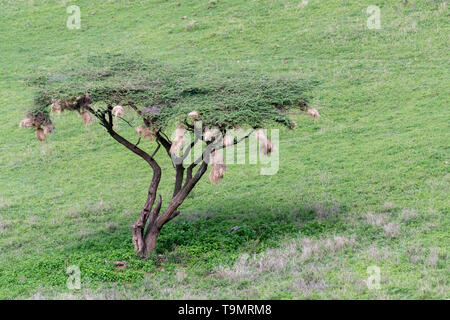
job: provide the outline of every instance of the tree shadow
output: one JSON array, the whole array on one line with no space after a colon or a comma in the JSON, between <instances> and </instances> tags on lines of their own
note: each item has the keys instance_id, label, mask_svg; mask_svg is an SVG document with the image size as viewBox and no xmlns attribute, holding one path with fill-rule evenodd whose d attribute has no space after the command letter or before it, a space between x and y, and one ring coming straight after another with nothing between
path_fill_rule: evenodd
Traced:
<instances>
[{"instance_id":1,"label":"tree shadow","mask_svg":"<svg viewBox=\"0 0 450 320\"><path fill-rule=\"evenodd\" d=\"M302 206L286 206L276 211L270 208L231 213L221 208L217 210L205 207L199 210L188 208L184 209L178 217L164 226L158 239L156 255L170 256L174 263L189 263L189 261L208 260L216 260L221 257L234 256L240 252L256 253L269 247L274 247L278 245L281 239L292 236L318 237L324 234L335 233L345 231L345 224L340 220L340 215L345 212L347 208L332 206L317 205L311 206L306 205ZM127 224L121 221L118 228L111 232L105 230L88 236L78 242L64 249L66 254L75 253L79 254L95 252L99 253L103 252L105 260L120 259L135 255L131 241L131 232Z\"/></svg>"}]
</instances>

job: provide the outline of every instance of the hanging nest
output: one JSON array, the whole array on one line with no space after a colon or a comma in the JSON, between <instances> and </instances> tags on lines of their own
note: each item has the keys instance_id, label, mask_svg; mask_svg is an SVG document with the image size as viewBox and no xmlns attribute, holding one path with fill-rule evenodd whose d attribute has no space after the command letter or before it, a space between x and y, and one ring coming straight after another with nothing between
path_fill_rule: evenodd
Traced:
<instances>
[{"instance_id":1,"label":"hanging nest","mask_svg":"<svg viewBox=\"0 0 450 320\"><path fill-rule=\"evenodd\" d=\"M51 105L51 112L54 113L58 114L59 115L62 111L61 100L57 99L59 100L53 100L52 104Z\"/></svg>"},{"instance_id":2,"label":"hanging nest","mask_svg":"<svg viewBox=\"0 0 450 320\"><path fill-rule=\"evenodd\" d=\"M216 183L225 176L224 175L224 174L226 170L226 165L224 161L223 153L219 151L215 151L210 153L210 163L212 166L209 178L212 183Z\"/></svg>"},{"instance_id":3,"label":"hanging nest","mask_svg":"<svg viewBox=\"0 0 450 320\"><path fill-rule=\"evenodd\" d=\"M65 99L60 101L61 109L61 111L66 111L64 110L71 111L78 110L79 112L79 107L77 107L76 101L77 100L73 98L71 99Z\"/></svg>"},{"instance_id":4,"label":"hanging nest","mask_svg":"<svg viewBox=\"0 0 450 320\"><path fill-rule=\"evenodd\" d=\"M29 128L33 127L36 128L36 136L39 141L44 141L47 135L54 131L55 127L50 119L47 114L41 111L35 111L28 111L26 117L19 123L19 128Z\"/></svg>"},{"instance_id":5,"label":"hanging nest","mask_svg":"<svg viewBox=\"0 0 450 320\"><path fill-rule=\"evenodd\" d=\"M45 136L46 135L52 133L55 129L55 127L51 120L47 120L46 123L45 123L43 128Z\"/></svg>"},{"instance_id":6,"label":"hanging nest","mask_svg":"<svg viewBox=\"0 0 450 320\"><path fill-rule=\"evenodd\" d=\"M185 134L186 130L183 125L178 125L175 134L175 138L173 142L169 152L172 154L177 154L182 150L183 150L185 143Z\"/></svg>"},{"instance_id":7,"label":"hanging nest","mask_svg":"<svg viewBox=\"0 0 450 320\"><path fill-rule=\"evenodd\" d=\"M220 132L218 128L214 128L210 129L211 128L206 128L204 134L204 141L211 141L216 138L219 134Z\"/></svg>"},{"instance_id":8,"label":"hanging nest","mask_svg":"<svg viewBox=\"0 0 450 320\"><path fill-rule=\"evenodd\" d=\"M50 120L48 118L48 117L45 113L39 112L35 112L37 113L28 113L28 114L27 118L31 118L33 122L33 126L37 128L41 127L45 123Z\"/></svg>"},{"instance_id":9,"label":"hanging nest","mask_svg":"<svg viewBox=\"0 0 450 320\"><path fill-rule=\"evenodd\" d=\"M234 138L232 136L226 135L223 139L223 145L224 147L232 145L234 142Z\"/></svg>"},{"instance_id":10,"label":"hanging nest","mask_svg":"<svg viewBox=\"0 0 450 320\"><path fill-rule=\"evenodd\" d=\"M112 114L117 118L117 117L121 117L124 113L125 112L124 108L120 105L116 105L112 110Z\"/></svg>"},{"instance_id":11,"label":"hanging nest","mask_svg":"<svg viewBox=\"0 0 450 320\"><path fill-rule=\"evenodd\" d=\"M136 130L137 134L141 136L143 138L147 138L151 143L155 137L156 133L156 129L152 130L151 130L147 127L143 125L142 125L136 128Z\"/></svg>"},{"instance_id":12,"label":"hanging nest","mask_svg":"<svg viewBox=\"0 0 450 320\"><path fill-rule=\"evenodd\" d=\"M200 116L199 115L198 111L194 110L190 112L189 111L188 116L191 118L196 119Z\"/></svg>"},{"instance_id":13,"label":"hanging nest","mask_svg":"<svg viewBox=\"0 0 450 320\"><path fill-rule=\"evenodd\" d=\"M262 129L258 129L256 132L256 138L258 139L260 147L260 153L266 155L276 151L275 145L274 147L272 143L267 137Z\"/></svg>"},{"instance_id":14,"label":"hanging nest","mask_svg":"<svg viewBox=\"0 0 450 320\"><path fill-rule=\"evenodd\" d=\"M75 98L67 99L63 99L53 100L51 107L51 112L59 114L65 110L70 111L78 111L80 114L83 122L86 126L94 121L91 115L88 110L92 102L92 100L89 94L85 93L83 96L79 96Z\"/></svg>"},{"instance_id":15,"label":"hanging nest","mask_svg":"<svg viewBox=\"0 0 450 320\"><path fill-rule=\"evenodd\" d=\"M92 102L92 99L88 93L85 93L84 95L73 98L61 99L53 100L51 106L51 112L60 113L63 111L77 111L81 114L85 111L87 111Z\"/></svg>"},{"instance_id":16,"label":"hanging nest","mask_svg":"<svg viewBox=\"0 0 450 320\"><path fill-rule=\"evenodd\" d=\"M22 119L19 125L19 128L22 128L33 127L34 120L31 118L29 117Z\"/></svg>"},{"instance_id":17,"label":"hanging nest","mask_svg":"<svg viewBox=\"0 0 450 320\"><path fill-rule=\"evenodd\" d=\"M85 110L81 112L82 122L83 120L84 125L87 125L92 123L93 121L93 119L89 111Z\"/></svg>"},{"instance_id":18,"label":"hanging nest","mask_svg":"<svg viewBox=\"0 0 450 320\"><path fill-rule=\"evenodd\" d=\"M36 129L36 136L39 141L44 141L46 138L46 136L44 132L44 129L43 129L39 127L39 128Z\"/></svg>"},{"instance_id":19,"label":"hanging nest","mask_svg":"<svg viewBox=\"0 0 450 320\"><path fill-rule=\"evenodd\" d=\"M307 112L307 114L314 118L318 119L320 116L320 115L317 109L313 108L312 109L308 109Z\"/></svg>"}]
</instances>

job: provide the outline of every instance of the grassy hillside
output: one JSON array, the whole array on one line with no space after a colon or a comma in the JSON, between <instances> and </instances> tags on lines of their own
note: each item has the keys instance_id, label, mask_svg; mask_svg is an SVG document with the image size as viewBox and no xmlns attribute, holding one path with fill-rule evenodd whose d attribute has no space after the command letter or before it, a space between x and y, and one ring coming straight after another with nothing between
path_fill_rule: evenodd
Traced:
<instances>
[{"instance_id":1,"label":"grassy hillside","mask_svg":"<svg viewBox=\"0 0 450 320\"><path fill-rule=\"evenodd\" d=\"M217 0L213 1L14 1L0 0L0 218L0 298L305 298L376 299L449 298L449 122L449 12L441 0L409 1L309 1L305 7L298 1ZM295 130L280 129L280 170L275 176L261 176L257 165L229 166L224 181L214 186L205 178L182 207L182 214L162 230L157 257L143 262L133 252L129 227L137 218L151 176L144 162L110 139L98 124L84 129L77 114L65 114L54 121L57 129L44 143L38 142L31 131L18 129L18 124L32 104L33 89L26 86L27 79L38 72L51 72L92 55L121 52L157 59L170 64L195 66L200 74L216 70L239 70L243 68L275 75L295 74L318 83L309 93L312 107L318 108L322 118L315 120L300 113L291 115L298 125ZM66 266L79 265L83 289L74 292L66 288ZM66 27L66 6L74 4L81 8L81 30L71 30ZM381 8L381 30L368 30L366 7L375 4ZM366 284L368 266L379 266L381 273L380 290L369 290ZM163 198L169 197L173 173L162 177ZM127 269L117 270L103 260L127 260ZM171 171L170 164L160 155L164 168ZM230 227L243 226L231 234Z\"/></svg>"}]
</instances>

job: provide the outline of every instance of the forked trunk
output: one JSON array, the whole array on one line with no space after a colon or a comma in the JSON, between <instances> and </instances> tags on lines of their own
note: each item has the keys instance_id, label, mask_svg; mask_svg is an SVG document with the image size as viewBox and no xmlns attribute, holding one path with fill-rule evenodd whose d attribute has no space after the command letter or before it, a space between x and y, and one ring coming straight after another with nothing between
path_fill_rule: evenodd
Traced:
<instances>
[{"instance_id":1,"label":"forked trunk","mask_svg":"<svg viewBox=\"0 0 450 320\"><path fill-rule=\"evenodd\" d=\"M175 187L174 194L168 206L161 215L160 213L162 202L161 196L158 197L158 201L152 211L152 207L155 199L157 184L151 184L149 190L148 198L136 223L131 226L133 235L133 243L136 251L141 257L146 258L155 251L158 237L163 226L172 219L179 215L178 207L181 205L187 196L206 171L207 167L207 163L203 162L194 177L188 175L184 186L178 181L179 179L183 180L183 174L177 174L177 180ZM159 178L155 179L159 182Z\"/></svg>"}]
</instances>

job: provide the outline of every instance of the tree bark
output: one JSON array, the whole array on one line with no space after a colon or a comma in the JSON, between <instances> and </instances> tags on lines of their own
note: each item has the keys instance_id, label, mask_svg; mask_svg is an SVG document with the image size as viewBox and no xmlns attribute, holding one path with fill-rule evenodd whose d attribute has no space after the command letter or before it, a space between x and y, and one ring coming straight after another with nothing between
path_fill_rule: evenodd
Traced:
<instances>
[{"instance_id":1,"label":"tree bark","mask_svg":"<svg viewBox=\"0 0 450 320\"><path fill-rule=\"evenodd\" d=\"M143 253L143 257L147 257L155 251L156 247L157 239L159 235L160 231L160 228L159 231L153 223L153 225L148 227L151 228L146 230L150 230L146 236L145 243L145 249Z\"/></svg>"},{"instance_id":2,"label":"tree bark","mask_svg":"<svg viewBox=\"0 0 450 320\"><path fill-rule=\"evenodd\" d=\"M193 178L183 186L176 194L172 199L168 207L161 215L156 217L154 221L150 221L146 231L144 241L145 241L144 250L142 256L147 257L156 250L156 245L157 239L162 228L165 224L174 218L180 213L177 209L183 202L187 196L206 171L207 169L207 165L204 161Z\"/></svg>"},{"instance_id":3,"label":"tree bark","mask_svg":"<svg viewBox=\"0 0 450 320\"><path fill-rule=\"evenodd\" d=\"M173 195L172 197L175 197L176 195L180 190L182 186L184 175L184 168L182 164L178 164L177 166L176 164L176 177Z\"/></svg>"}]
</instances>

